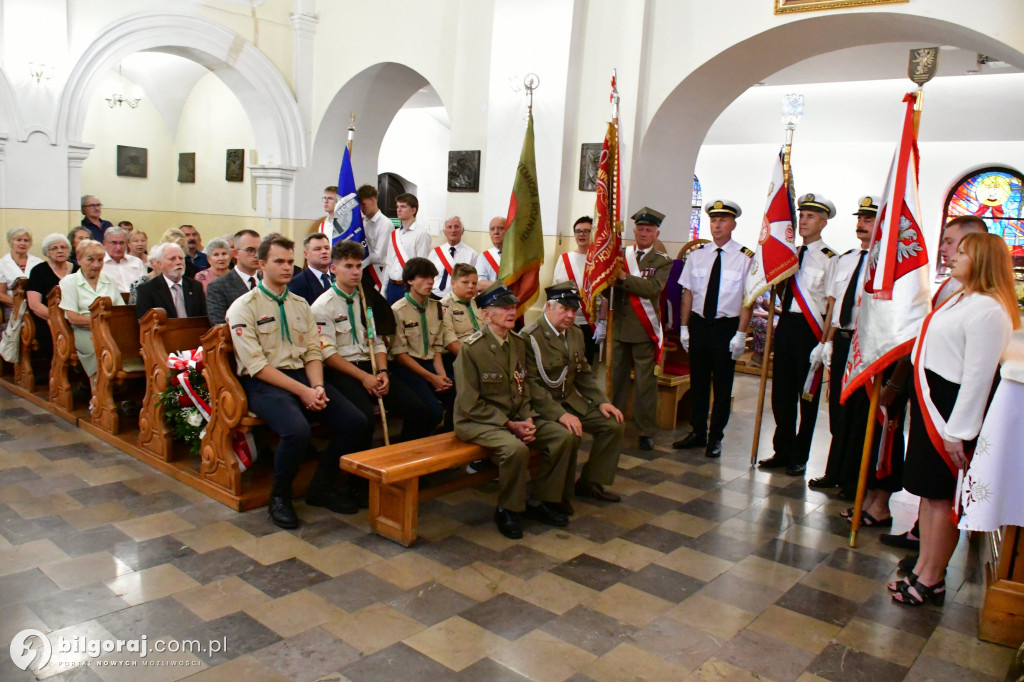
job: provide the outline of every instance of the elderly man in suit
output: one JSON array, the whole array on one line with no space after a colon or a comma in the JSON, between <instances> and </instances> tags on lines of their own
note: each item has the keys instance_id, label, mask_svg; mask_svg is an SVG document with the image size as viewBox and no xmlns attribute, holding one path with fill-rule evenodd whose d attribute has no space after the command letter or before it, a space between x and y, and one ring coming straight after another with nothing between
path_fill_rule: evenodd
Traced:
<instances>
[{"instance_id":1,"label":"elderly man in suit","mask_svg":"<svg viewBox=\"0 0 1024 682\"><path fill-rule=\"evenodd\" d=\"M250 229L244 229L235 234L231 254L237 265L233 270L216 279L208 285L206 295L208 313L211 325L225 324L226 311L236 299L255 288L259 281L259 260L257 254L261 241L259 233Z\"/></svg>"},{"instance_id":2,"label":"elderly man in suit","mask_svg":"<svg viewBox=\"0 0 1024 682\"><path fill-rule=\"evenodd\" d=\"M319 233L311 233L303 239L303 251L306 267L291 279L288 285L289 290L303 298L311 305L316 301L319 296L329 289L334 278L330 271L331 261L331 241L326 234Z\"/></svg>"},{"instance_id":3,"label":"elderly man in suit","mask_svg":"<svg viewBox=\"0 0 1024 682\"><path fill-rule=\"evenodd\" d=\"M586 346L583 334L576 322L576 313L582 303L575 283L568 281L553 285L545 290L547 300L542 317L522 330L522 336L527 342L527 367L531 388L531 404L543 419L561 424L579 439L585 431L593 436L594 441L589 457L573 489L566 485L560 511L572 514L571 494L609 502L620 502L620 496L604 487L613 483L620 456L623 432L623 415L607 398L586 359ZM574 452L566 482L570 482L575 474L576 457Z\"/></svg>"},{"instance_id":4,"label":"elderly man in suit","mask_svg":"<svg viewBox=\"0 0 1024 682\"><path fill-rule=\"evenodd\" d=\"M153 278L138 287L136 297L136 315L140 320L151 308L163 308L170 318L201 317L206 315L206 301L202 284L184 276L185 268L185 254L178 244L169 243L161 245L159 258L163 265L163 274Z\"/></svg>"}]
</instances>

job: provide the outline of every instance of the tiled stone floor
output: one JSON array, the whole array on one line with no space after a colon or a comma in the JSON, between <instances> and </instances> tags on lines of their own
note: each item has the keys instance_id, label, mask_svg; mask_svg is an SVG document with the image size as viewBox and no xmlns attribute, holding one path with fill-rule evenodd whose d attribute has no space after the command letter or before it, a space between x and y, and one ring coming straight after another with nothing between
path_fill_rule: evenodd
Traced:
<instances>
[{"instance_id":1,"label":"tiled stone floor","mask_svg":"<svg viewBox=\"0 0 1024 682\"><path fill-rule=\"evenodd\" d=\"M193 664L129 670L96 664L133 658L131 654L105 654L94 660L84 654L58 652L39 676L54 680L421 680L835 680L1001 680L1013 652L977 639L978 568L966 541L955 556L945 608L905 609L891 604L884 587L900 554L878 543L876 530L863 530L857 550L847 547L848 523L837 515L847 505L806 488L804 480L751 470L748 463L756 380L738 376L733 419L721 461L708 461L698 452L674 452L669 443L686 431L659 434L655 452L625 451L615 489L625 496L622 504L577 504L577 515L566 530L527 523L523 541L506 540L492 527L493 487L463 491L423 504L418 544L410 550L368 533L365 512L349 518L297 505L305 524L294 532L279 531L267 523L264 509L238 515L0 389L0 643L5 651L15 632L28 628L67 638L227 639L224 652L150 655L149 659ZM828 444L827 416L821 415L809 474L821 473ZM0 680L34 679L0 654ZM898 530L908 526L915 511L911 497L895 504ZM766 414L762 454L770 455L771 413ZM58 666L88 659L90 667Z\"/></svg>"}]
</instances>

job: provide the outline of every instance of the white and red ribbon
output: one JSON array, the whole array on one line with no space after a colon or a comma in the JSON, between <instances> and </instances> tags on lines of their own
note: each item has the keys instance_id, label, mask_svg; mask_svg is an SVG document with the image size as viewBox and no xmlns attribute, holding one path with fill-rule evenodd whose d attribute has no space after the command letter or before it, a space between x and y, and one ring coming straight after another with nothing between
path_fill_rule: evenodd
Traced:
<instances>
[{"instance_id":1,"label":"white and red ribbon","mask_svg":"<svg viewBox=\"0 0 1024 682\"><path fill-rule=\"evenodd\" d=\"M652 303L649 299L627 292L628 298L640 323L648 336L656 345L655 358L655 364L659 363L664 345L664 336L659 316ZM637 277L643 277L636 256L636 248L634 244L625 249L625 261L628 273Z\"/></svg>"}]
</instances>

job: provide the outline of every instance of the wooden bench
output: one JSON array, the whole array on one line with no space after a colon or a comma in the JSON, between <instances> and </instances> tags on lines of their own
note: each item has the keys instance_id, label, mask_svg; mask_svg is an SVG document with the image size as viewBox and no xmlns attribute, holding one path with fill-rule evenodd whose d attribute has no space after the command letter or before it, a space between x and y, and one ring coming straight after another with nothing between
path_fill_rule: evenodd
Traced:
<instances>
[{"instance_id":1,"label":"wooden bench","mask_svg":"<svg viewBox=\"0 0 1024 682\"><path fill-rule=\"evenodd\" d=\"M49 402L55 406L57 412L62 416L74 420L75 404L69 374L72 369L80 366L75 345L73 331L60 305L62 295L60 287L54 287L46 298L49 312L49 324L53 345L53 357L49 377Z\"/></svg>"},{"instance_id":2,"label":"wooden bench","mask_svg":"<svg viewBox=\"0 0 1024 682\"><path fill-rule=\"evenodd\" d=\"M26 307L20 331L20 347L19 360L14 366L14 380L16 384L31 393L35 391L36 387L35 377L32 362L32 351L37 348L35 319L27 306L26 297L28 280L20 277L14 284L11 291L13 300L12 310L16 313L24 302Z\"/></svg>"},{"instance_id":3,"label":"wooden bench","mask_svg":"<svg viewBox=\"0 0 1024 682\"><path fill-rule=\"evenodd\" d=\"M154 308L146 313L140 321L140 340L142 357L147 384L147 388L139 420L138 446L160 459L169 462L175 459L174 441L170 430L165 423L163 406L160 400L160 394L167 390L171 373L168 367L167 360L170 352L195 349L201 345L201 338L210 328L208 317L169 318L163 308Z\"/></svg>"},{"instance_id":4,"label":"wooden bench","mask_svg":"<svg viewBox=\"0 0 1024 682\"><path fill-rule=\"evenodd\" d=\"M114 306L109 297L98 297L90 306L90 325L97 362L97 372L91 420L93 425L108 434L115 435L121 432L120 418L114 398L114 390L130 380L145 378L141 353L140 332L134 305Z\"/></svg>"},{"instance_id":5,"label":"wooden bench","mask_svg":"<svg viewBox=\"0 0 1024 682\"><path fill-rule=\"evenodd\" d=\"M461 441L451 433L444 433L409 442L371 449L342 456L340 464L343 471L369 479L369 522L372 530L382 536L408 547L414 542L417 536L419 502L497 478L497 469L462 475L442 483L421 489L419 481L422 477L449 469L462 468L475 461L490 458L491 452L482 446Z\"/></svg>"}]
</instances>

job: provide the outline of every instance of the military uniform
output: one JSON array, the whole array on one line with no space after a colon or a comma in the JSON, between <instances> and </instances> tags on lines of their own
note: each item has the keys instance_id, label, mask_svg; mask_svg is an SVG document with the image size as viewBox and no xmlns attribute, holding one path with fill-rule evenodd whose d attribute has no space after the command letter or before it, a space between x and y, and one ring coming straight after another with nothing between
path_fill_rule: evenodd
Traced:
<instances>
[{"instance_id":1,"label":"military uniform","mask_svg":"<svg viewBox=\"0 0 1024 682\"><path fill-rule=\"evenodd\" d=\"M574 415L581 421L584 432L591 434L594 440L588 461L584 466L579 478L581 489L591 489L593 484L610 485L614 479L621 451L623 426L614 419L603 415L598 406L609 402L585 357L585 342L580 328L574 325L562 334L551 325L543 313L538 320L524 328L522 335L527 344L527 366L533 407L543 419L556 422L567 413ZM574 293L575 305L579 304L578 292L572 283L553 287L548 288L549 300L561 300L551 296L566 288ZM566 482L570 482L576 468L576 452L574 451ZM565 500L571 499L572 489L567 486L564 492Z\"/></svg>"},{"instance_id":2,"label":"military uniform","mask_svg":"<svg viewBox=\"0 0 1024 682\"><path fill-rule=\"evenodd\" d=\"M322 497L332 490L338 473L340 455L352 451L353 431L365 427L365 418L331 385L324 386L328 402L322 411L308 411L295 394L255 377L266 366L274 367L299 383L310 385L305 369L307 364L322 359L318 329L311 310L305 300L288 290L279 298L261 285L236 299L227 310L226 319L231 331L238 373L251 411L260 417L280 438L275 454L272 496L290 500L292 483L309 445L310 419L331 425L331 442L322 455L310 489L310 496L317 494Z\"/></svg>"},{"instance_id":3,"label":"military uniform","mask_svg":"<svg viewBox=\"0 0 1024 682\"><path fill-rule=\"evenodd\" d=\"M617 408L624 411L630 387L635 386L633 406L634 422L641 438L650 438L657 430L657 379L655 372L662 343L653 341L648 330L653 325L650 316L645 315L643 303L648 302L655 323L654 331L660 338L660 295L666 285L673 262L667 254L655 250L653 246L641 252L634 245L625 249L627 260L635 255L638 273L631 273L615 283L613 306L614 310L612 348L613 378L613 402ZM634 215L635 222L657 220L646 224L660 225L661 218L651 217L647 212ZM629 378L631 369L635 378Z\"/></svg>"},{"instance_id":4,"label":"military uniform","mask_svg":"<svg viewBox=\"0 0 1024 682\"><path fill-rule=\"evenodd\" d=\"M430 299L421 305L407 293L392 305L396 323L396 330L390 341L390 354L392 358L405 353L429 372L434 373L433 359L435 354L440 354L448 342L442 323L442 309L437 301ZM429 424L431 432L444 418L444 406L451 406L454 400L455 386L439 394L427 380L404 367L395 364L392 373L415 393L426 409L422 417Z\"/></svg>"},{"instance_id":5,"label":"military uniform","mask_svg":"<svg viewBox=\"0 0 1024 682\"><path fill-rule=\"evenodd\" d=\"M366 328L366 316L358 290L350 297L335 284L314 301L312 311L319 330L322 356L325 362L325 378L332 384L364 415L367 426L360 435L359 449L367 449L372 446L372 437L376 420L374 409L377 403L357 378L326 366L327 359L339 355L367 374L373 374ZM427 436L433 428L421 418L427 410L416 394L401 380L396 377L389 381L388 393L382 398L387 412L402 419L401 441L406 441ZM376 337L372 348L375 354L386 353L386 347L381 337ZM378 373L389 371L384 367L378 369Z\"/></svg>"}]
</instances>

